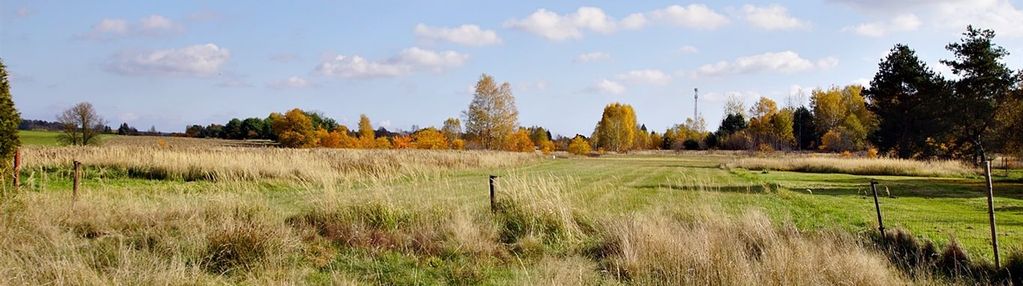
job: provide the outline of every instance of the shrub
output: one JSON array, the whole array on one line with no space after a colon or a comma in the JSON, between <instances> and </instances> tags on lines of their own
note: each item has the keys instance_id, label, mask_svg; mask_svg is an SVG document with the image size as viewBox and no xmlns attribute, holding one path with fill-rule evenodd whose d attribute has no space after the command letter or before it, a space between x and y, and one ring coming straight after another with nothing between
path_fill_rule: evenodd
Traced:
<instances>
[{"instance_id":1,"label":"shrub","mask_svg":"<svg viewBox=\"0 0 1023 286\"><path fill-rule=\"evenodd\" d=\"M697 140L693 139L688 139L683 142L683 147L687 150L699 150L700 148L700 144Z\"/></svg>"},{"instance_id":2,"label":"shrub","mask_svg":"<svg viewBox=\"0 0 1023 286\"><path fill-rule=\"evenodd\" d=\"M568 152L572 154L579 155L586 155L588 154L593 150L589 143L586 139L580 136L576 136L578 137L573 138L568 146Z\"/></svg>"}]
</instances>

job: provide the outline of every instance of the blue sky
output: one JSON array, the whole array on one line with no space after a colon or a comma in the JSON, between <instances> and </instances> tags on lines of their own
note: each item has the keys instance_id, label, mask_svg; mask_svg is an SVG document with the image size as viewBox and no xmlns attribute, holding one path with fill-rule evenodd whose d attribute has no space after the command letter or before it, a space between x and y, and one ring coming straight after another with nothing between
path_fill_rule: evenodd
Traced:
<instances>
[{"instance_id":1,"label":"blue sky","mask_svg":"<svg viewBox=\"0 0 1023 286\"><path fill-rule=\"evenodd\" d=\"M268 1L252 4L230 1L32 1L0 0L0 55L12 73L13 97L24 118L51 120L62 110L80 101L91 101L112 126L125 122L144 130L151 125L162 131L182 131L187 124L222 123L233 117L265 117L268 113L297 107L322 112L352 127L362 112L390 130L440 125L445 118L459 116L472 98L471 87L483 72L512 84L523 126L542 125L562 135L590 134L605 104L617 101L634 105L640 122L660 131L693 115L693 88L700 88L700 114L716 129L727 96L738 96L749 104L762 95L785 105L814 88L865 82L872 78L878 62L895 43L906 43L936 70L948 73L937 61L951 57L943 46L958 39L968 23L997 31L997 42L1013 53L1007 61L1014 70L1023 67L1023 6L1019 1L997 0L882 1L876 0L674 2L670 1L506 1Z\"/></svg>"}]
</instances>

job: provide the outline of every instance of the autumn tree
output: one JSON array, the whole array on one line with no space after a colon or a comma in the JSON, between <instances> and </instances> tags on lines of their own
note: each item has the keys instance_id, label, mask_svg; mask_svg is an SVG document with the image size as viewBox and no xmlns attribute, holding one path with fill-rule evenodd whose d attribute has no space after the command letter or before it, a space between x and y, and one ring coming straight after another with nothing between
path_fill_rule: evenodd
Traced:
<instances>
[{"instance_id":1,"label":"autumn tree","mask_svg":"<svg viewBox=\"0 0 1023 286\"><path fill-rule=\"evenodd\" d=\"M371 122L367 115L361 113L360 118L358 125L358 148L364 148L369 149L376 148L375 133L372 127Z\"/></svg>"},{"instance_id":2,"label":"autumn tree","mask_svg":"<svg viewBox=\"0 0 1023 286\"><path fill-rule=\"evenodd\" d=\"M832 151L844 151L861 150L866 148L867 136L877 126L875 116L866 108L866 102L861 93L863 89L860 85L851 85L843 88L834 87L826 90L816 89L811 94L811 107L814 117L814 123L822 136L821 144L818 149ZM826 140L835 144L828 145L824 136L830 134L831 140Z\"/></svg>"},{"instance_id":3,"label":"autumn tree","mask_svg":"<svg viewBox=\"0 0 1023 286\"><path fill-rule=\"evenodd\" d=\"M992 42L996 34L991 30L981 30L969 25L960 42L947 44L946 48L956 56L953 60L940 61L951 68L953 73L960 78L952 84L953 90L953 103L946 106L952 110L952 149L962 155L973 153L974 162L987 161L987 151L985 147L993 144L991 132L995 126L996 109L1006 101L1012 90L1021 79L1021 75L1009 69L1002 60L1009 55L1008 51Z\"/></svg>"},{"instance_id":4,"label":"autumn tree","mask_svg":"<svg viewBox=\"0 0 1023 286\"><path fill-rule=\"evenodd\" d=\"M280 144L285 147L294 148L307 148L317 146L317 138L313 128L312 121L301 109L295 108L282 115L278 113L272 113L270 117L272 120L272 128Z\"/></svg>"},{"instance_id":5,"label":"autumn tree","mask_svg":"<svg viewBox=\"0 0 1023 286\"><path fill-rule=\"evenodd\" d=\"M462 131L461 122L458 118L448 118L443 122L443 126L441 130L442 132L449 142L453 142L461 138Z\"/></svg>"},{"instance_id":6,"label":"autumn tree","mask_svg":"<svg viewBox=\"0 0 1023 286\"><path fill-rule=\"evenodd\" d=\"M899 44L892 48L889 54L879 65L879 70L871 82L870 87L862 92L869 101L866 107L878 117L878 127L870 136L871 142L883 153L893 152L899 158L928 157L937 154L936 146L930 143L928 138L936 138L949 127L946 119L948 115L949 87L941 76L934 72L907 46Z\"/></svg>"},{"instance_id":7,"label":"autumn tree","mask_svg":"<svg viewBox=\"0 0 1023 286\"><path fill-rule=\"evenodd\" d=\"M486 149L500 149L509 137L518 128L518 112L516 108L510 85L506 82L498 85L492 76L483 74L476 85L474 97L468 108L463 114L466 120L465 125L466 135Z\"/></svg>"},{"instance_id":8,"label":"autumn tree","mask_svg":"<svg viewBox=\"0 0 1023 286\"><path fill-rule=\"evenodd\" d=\"M589 154L592 150L592 148L588 141L582 136L578 135L572 139L567 148L569 153L577 155L585 155Z\"/></svg>"},{"instance_id":9,"label":"autumn tree","mask_svg":"<svg viewBox=\"0 0 1023 286\"><path fill-rule=\"evenodd\" d=\"M529 138L529 134L528 130L524 128L521 128L510 136L509 136L505 144L505 150L517 152L533 152L535 148L534 142Z\"/></svg>"},{"instance_id":10,"label":"autumn tree","mask_svg":"<svg viewBox=\"0 0 1023 286\"><path fill-rule=\"evenodd\" d=\"M613 103L605 106L601 119L597 124L592 139L596 147L615 152L625 152L632 149L637 131L637 124L635 112L631 106L626 104Z\"/></svg>"},{"instance_id":11,"label":"autumn tree","mask_svg":"<svg viewBox=\"0 0 1023 286\"><path fill-rule=\"evenodd\" d=\"M764 149L769 147L774 150L789 148L794 140L792 129L793 116L793 112L791 108L779 110L775 101L765 97L761 97L759 101L750 109L750 114L751 118L749 123L748 132L753 147L760 149Z\"/></svg>"},{"instance_id":12,"label":"autumn tree","mask_svg":"<svg viewBox=\"0 0 1023 286\"><path fill-rule=\"evenodd\" d=\"M10 90L11 87L6 67L1 59L0 61L0 162L0 169L5 169L9 168L15 153L21 144L18 134L18 126L21 121L20 114L14 104Z\"/></svg>"},{"instance_id":13,"label":"autumn tree","mask_svg":"<svg viewBox=\"0 0 1023 286\"><path fill-rule=\"evenodd\" d=\"M58 138L62 143L70 145L83 145L98 144L98 139L104 128L105 122L98 114L91 103L86 102L82 102L66 110L57 116L57 120L63 127L63 131Z\"/></svg>"},{"instance_id":14,"label":"autumn tree","mask_svg":"<svg viewBox=\"0 0 1023 286\"><path fill-rule=\"evenodd\" d=\"M427 149L436 150L449 148L449 142L442 132L430 126L429 128L421 129L412 135L415 148L420 149Z\"/></svg>"}]
</instances>

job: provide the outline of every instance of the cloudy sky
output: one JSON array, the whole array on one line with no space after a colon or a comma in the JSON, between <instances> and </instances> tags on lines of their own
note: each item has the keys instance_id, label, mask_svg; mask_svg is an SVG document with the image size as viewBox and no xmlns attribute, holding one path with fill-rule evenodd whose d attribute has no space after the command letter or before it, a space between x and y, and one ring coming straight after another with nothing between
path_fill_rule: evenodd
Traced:
<instances>
[{"instance_id":1,"label":"cloudy sky","mask_svg":"<svg viewBox=\"0 0 1023 286\"><path fill-rule=\"evenodd\" d=\"M153 125L163 131L182 131L187 124L223 122L233 117L258 117L295 107L322 112L352 127L362 112L391 130L438 125L446 118L460 115L471 99L471 87L483 72L512 84L523 125L542 125L564 135L591 133L604 105L617 101L634 105L641 123L660 131L693 115L693 88L700 89L699 109L712 128L716 128L725 99L731 94L751 102L761 95L796 105L812 88L868 82L881 59L895 43L906 43L936 70L948 73L938 60L950 58L943 45L958 40L967 23L996 30L998 43L1014 53L1007 60L1014 70L1023 66L1023 2L1004 0L872 0L675 2L671 1L504 1L414 1L269 1L251 5L233 1L34 1L0 0L0 54L12 75L14 100L25 118L51 120L61 110L81 101L93 102L112 126L125 122L144 130Z\"/></svg>"}]
</instances>

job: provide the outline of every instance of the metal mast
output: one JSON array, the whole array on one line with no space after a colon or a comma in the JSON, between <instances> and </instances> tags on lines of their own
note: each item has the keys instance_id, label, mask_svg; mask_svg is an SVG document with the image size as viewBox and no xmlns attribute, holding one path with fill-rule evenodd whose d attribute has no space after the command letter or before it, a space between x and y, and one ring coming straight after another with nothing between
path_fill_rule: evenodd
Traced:
<instances>
[{"instance_id":1,"label":"metal mast","mask_svg":"<svg viewBox=\"0 0 1023 286\"><path fill-rule=\"evenodd\" d=\"M698 88L694 88L694 114L693 119L694 121L697 120L698 116Z\"/></svg>"}]
</instances>

